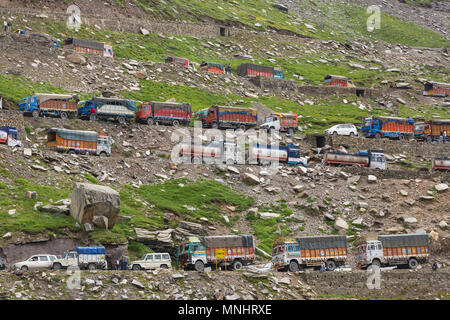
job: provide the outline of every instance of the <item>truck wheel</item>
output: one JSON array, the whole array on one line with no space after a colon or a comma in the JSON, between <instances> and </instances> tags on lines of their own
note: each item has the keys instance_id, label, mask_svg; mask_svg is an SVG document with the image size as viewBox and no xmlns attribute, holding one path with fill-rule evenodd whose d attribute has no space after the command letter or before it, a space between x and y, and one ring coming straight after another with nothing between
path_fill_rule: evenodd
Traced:
<instances>
[{"instance_id":1,"label":"truck wheel","mask_svg":"<svg viewBox=\"0 0 450 320\"><path fill-rule=\"evenodd\" d=\"M376 140L377 139L381 139L381 133L377 132L375 135Z\"/></svg>"},{"instance_id":2,"label":"truck wheel","mask_svg":"<svg viewBox=\"0 0 450 320\"><path fill-rule=\"evenodd\" d=\"M212 122L211 128L216 129L220 128L219 127L218 123L214 122L213 124Z\"/></svg>"},{"instance_id":3,"label":"truck wheel","mask_svg":"<svg viewBox=\"0 0 450 320\"><path fill-rule=\"evenodd\" d=\"M430 143L432 142L432 137L431 136L427 136L426 139L427 142Z\"/></svg>"},{"instance_id":4,"label":"truck wheel","mask_svg":"<svg viewBox=\"0 0 450 320\"><path fill-rule=\"evenodd\" d=\"M416 269L418 265L418 261L414 258L411 258L408 263L409 268L412 269Z\"/></svg>"},{"instance_id":5,"label":"truck wheel","mask_svg":"<svg viewBox=\"0 0 450 320\"><path fill-rule=\"evenodd\" d=\"M33 110L32 115L34 118L38 118L39 116L39 111L37 110Z\"/></svg>"},{"instance_id":6,"label":"truck wheel","mask_svg":"<svg viewBox=\"0 0 450 320\"><path fill-rule=\"evenodd\" d=\"M60 116L62 119L67 119L68 117L67 113L66 112L62 112Z\"/></svg>"},{"instance_id":7,"label":"truck wheel","mask_svg":"<svg viewBox=\"0 0 450 320\"><path fill-rule=\"evenodd\" d=\"M332 271L334 271L336 268L336 263L332 260L328 260L326 263L327 270Z\"/></svg>"},{"instance_id":8,"label":"truck wheel","mask_svg":"<svg viewBox=\"0 0 450 320\"><path fill-rule=\"evenodd\" d=\"M91 262L88 266L88 269L91 270L96 270L96 265L92 263Z\"/></svg>"},{"instance_id":9,"label":"truck wheel","mask_svg":"<svg viewBox=\"0 0 450 320\"><path fill-rule=\"evenodd\" d=\"M292 272L298 272L299 270L299 266L297 262L295 261L291 261L289 265L289 271Z\"/></svg>"},{"instance_id":10,"label":"truck wheel","mask_svg":"<svg viewBox=\"0 0 450 320\"><path fill-rule=\"evenodd\" d=\"M172 125L176 127L180 126L180 122L178 120L174 120L172 123Z\"/></svg>"},{"instance_id":11,"label":"truck wheel","mask_svg":"<svg viewBox=\"0 0 450 320\"><path fill-rule=\"evenodd\" d=\"M231 165L233 165L235 163L233 159L227 159L226 162L226 164Z\"/></svg>"},{"instance_id":12,"label":"truck wheel","mask_svg":"<svg viewBox=\"0 0 450 320\"><path fill-rule=\"evenodd\" d=\"M119 116L118 119L117 119L120 124L124 124L126 120L125 119L123 116Z\"/></svg>"},{"instance_id":13,"label":"truck wheel","mask_svg":"<svg viewBox=\"0 0 450 320\"><path fill-rule=\"evenodd\" d=\"M246 130L246 126L245 125L241 125L238 127L238 131L239 130L245 131Z\"/></svg>"},{"instance_id":14,"label":"truck wheel","mask_svg":"<svg viewBox=\"0 0 450 320\"><path fill-rule=\"evenodd\" d=\"M97 116L95 114L91 114L89 118L90 121L96 121L97 120Z\"/></svg>"},{"instance_id":15,"label":"truck wheel","mask_svg":"<svg viewBox=\"0 0 450 320\"><path fill-rule=\"evenodd\" d=\"M153 118L148 118L147 120L147 124L150 126L154 125L154 121Z\"/></svg>"},{"instance_id":16,"label":"truck wheel","mask_svg":"<svg viewBox=\"0 0 450 320\"><path fill-rule=\"evenodd\" d=\"M232 265L232 269L235 270L241 270L243 266L242 262L238 261L234 261Z\"/></svg>"},{"instance_id":17,"label":"truck wheel","mask_svg":"<svg viewBox=\"0 0 450 320\"><path fill-rule=\"evenodd\" d=\"M289 135L293 135L295 132L293 128L289 128L287 132Z\"/></svg>"},{"instance_id":18,"label":"truck wheel","mask_svg":"<svg viewBox=\"0 0 450 320\"><path fill-rule=\"evenodd\" d=\"M100 157L107 157L107 153L103 151L103 152L100 153Z\"/></svg>"},{"instance_id":19,"label":"truck wheel","mask_svg":"<svg viewBox=\"0 0 450 320\"><path fill-rule=\"evenodd\" d=\"M141 270L141 266L139 265L133 265L132 268L132 270L138 271Z\"/></svg>"},{"instance_id":20,"label":"truck wheel","mask_svg":"<svg viewBox=\"0 0 450 320\"><path fill-rule=\"evenodd\" d=\"M381 264L379 260L376 259L372 261L371 265L374 266L381 267Z\"/></svg>"},{"instance_id":21,"label":"truck wheel","mask_svg":"<svg viewBox=\"0 0 450 320\"><path fill-rule=\"evenodd\" d=\"M202 158L198 156L194 156L192 159L192 163L195 164L199 165L202 164Z\"/></svg>"},{"instance_id":22,"label":"truck wheel","mask_svg":"<svg viewBox=\"0 0 450 320\"><path fill-rule=\"evenodd\" d=\"M72 154L71 155L76 153L75 150L70 150L69 149L68 154Z\"/></svg>"},{"instance_id":23,"label":"truck wheel","mask_svg":"<svg viewBox=\"0 0 450 320\"><path fill-rule=\"evenodd\" d=\"M204 263L200 260L199 260L195 262L195 270L198 271L203 271L204 269Z\"/></svg>"},{"instance_id":24,"label":"truck wheel","mask_svg":"<svg viewBox=\"0 0 450 320\"><path fill-rule=\"evenodd\" d=\"M62 265L59 263L55 263L52 267L53 270L58 270L62 269Z\"/></svg>"}]
</instances>

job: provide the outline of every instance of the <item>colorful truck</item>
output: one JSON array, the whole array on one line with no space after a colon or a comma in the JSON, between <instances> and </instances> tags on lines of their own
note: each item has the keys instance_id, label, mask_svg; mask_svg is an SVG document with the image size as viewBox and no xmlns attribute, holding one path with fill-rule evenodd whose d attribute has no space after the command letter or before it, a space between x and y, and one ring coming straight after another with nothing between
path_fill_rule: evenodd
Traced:
<instances>
[{"instance_id":1,"label":"colorful truck","mask_svg":"<svg viewBox=\"0 0 450 320\"><path fill-rule=\"evenodd\" d=\"M296 166L300 164L307 168L307 159L301 156L300 152L300 148L292 144L288 144L287 146L274 146L268 145L254 144L249 147L249 159L250 163L256 162L261 165L268 165L274 162L285 163L290 164L288 165Z\"/></svg>"},{"instance_id":2,"label":"colorful truck","mask_svg":"<svg viewBox=\"0 0 450 320\"><path fill-rule=\"evenodd\" d=\"M26 115L31 115L35 118L42 116L51 116L60 117L64 119L71 117L76 116L77 112L77 104L78 98L76 95L64 94L43 94L39 93L32 96L23 98L19 103L19 111L23 112L25 116Z\"/></svg>"},{"instance_id":3,"label":"colorful truck","mask_svg":"<svg viewBox=\"0 0 450 320\"><path fill-rule=\"evenodd\" d=\"M280 79L284 79L284 75L283 71L278 68L269 66L258 65L247 63L242 63L244 64L239 65L237 69L237 75L243 77L263 77Z\"/></svg>"},{"instance_id":4,"label":"colorful truck","mask_svg":"<svg viewBox=\"0 0 450 320\"><path fill-rule=\"evenodd\" d=\"M237 163L240 158L240 150L234 142L222 141L212 141L209 143L200 145L192 143L193 144L181 144L181 148L179 154L179 156L184 158L185 162L188 163L200 164L204 162L209 163L223 163L232 164ZM241 158L245 160L244 154Z\"/></svg>"},{"instance_id":5,"label":"colorful truck","mask_svg":"<svg viewBox=\"0 0 450 320\"><path fill-rule=\"evenodd\" d=\"M314 267L321 266L324 262L328 271L332 271L340 266L345 265L347 258L347 243L346 236L317 236L313 237L302 237L294 239L277 238L274 242L272 254L272 267L276 270L287 270L294 272L301 270L307 267Z\"/></svg>"},{"instance_id":6,"label":"colorful truck","mask_svg":"<svg viewBox=\"0 0 450 320\"><path fill-rule=\"evenodd\" d=\"M202 122L202 124L207 121L208 111L209 108L206 108L198 111L194 114L194 118L198 121Z\"/></svg>"},{"instance_id":7,"label":"colorful truck","mask_svg":"<svg viewBox=\"0 0 450 320\"><path fill-rule=\"evenodd\" d=\"M57 270L66 269L70 267L93 270L100 269L106 270L108 267L106 259L106 251L104 247L76 247L76 250L74 251L65 252L63 256L55 260L52 265L52 270Z\"/></svg>"},{"instance_id":8,"label":"colorful truck","mask_svg":"<svg viewBox=\"0 0 450 320\"><path fill-rule=\"evenodd\" d=\"M0 143L5 144L12 147L20 146L22 145L21 141L18 140L18 132L16 128L14 127L5 126L1 126L0 129Z\"/></svg>"},{"instance_id":9,"label":"colorful truck","mask_svg":"<svg viewBox=\"0 0 450 320\"><path fill-rule=\"evenodd\" d=\"M136 121L140 123L145 123L149 125L158 124L171 124L174 126L184 125L188 125L190 121L192 114L192 106L188 103L157 102L149 102L140 105L137 110L136 117Z\"/></svg>"},{"instance_id":10,"label":"colorful truck","mask_svg":"<svg viewBox=\"0 0 450 320\"><path fill-rule=\"evenodd\" d=\"M186 58L174 57L175 56L170 56L165 59L165 63L168 63L173 64L180 65L184 67L191 67L193 66L191 62Z\"/></svg>"},{"instance_id":11,"label":"colorful truck","mask_svg":"<svg viewBox=\"0 0 450 320\"><path fill-rule=\"evenodd\" d=\"M426 234L399 234L397 235L380 235L373 237L362 237L359 239L357 249L358 249L357 264L358 268L364 268L374 264L379 267L384 266L393 266L406 265L411 269L416 269L419 263L425 263L429 255L429 236Z\"/></svg>"},{"instance_id":12,"label":"colorful truck","mask_svg":"<svg viewBox=\"0 0 450 320\"><path fill-rule=\"evenodd\" d=\"M360 166L367 167L374 169L386 170L386 161L383 150L369 150L367 151L361 151L356 154L351 154L340 152L328 152L325 156L324 160L326 164L343 165L356 165Z\"/></svg>"},{"instance_id":13,"label":"colorful truck","mask_svg":"<svg viewBox=\"0 0 450 320\"><path fill-rule=\"evenodd\" d=\"M443 157L441 158L434 158L432 161L432 170L436 170L440 171L441 170L446 171L450 171L450 158L448 157Z\"/></svg>"},{"instance_id":14,"label":"colorful truck","mask_svg":"<svg viewBox=\"0 0 450 320\"><path fill-rule=\"evenodd\" d=\"M177 262L180 268L189 269L193 268L198 271L203 271L205 267L210 267L215 268L217 262L217 267L230 267L234 270L240 270L244 265L248 265L253 263L256 257L255 252L255 241L253 235L225 235L221 236L205 236L200 238L196 237L190 237L179 246L176 255Z\"/></svg>"},{"instance_id":15,"label":"colorful truck","mask_svg":"<svg viewBox=\"0 0 450 320\"><path fill-rule=\"evenodd\" d=\"M217 63L203 62L205 63L200 64L199 70L206 71L212 73L219 74L223 74L225 71L225 67L223 64Z\"/></svg>"},{"instance_id":16,"label":"colorful truck","mask_svg":"<svg viewBox=\"0 0 450 320\"><path fill-rule=\"evenodd\" d=\"M450 118L445 120L431 120L424 122L416 122L414 130L414 136L416 140L423 141L431 142L440 140L445 138L446 141L450 141Z\"/></svg>"},{"instance_id":17,"label":"colorful truck","mask_svg":"<svg viewBox=\"0 0 450 320\"><path fill-rule=\"evenodd\" d=\"M260 129L271 130L275 130L287 132L289 134L294 134L298 129L298 115L294 113L273 113L271 116L267 117L262 125L260 125Z\"/></svg>"},{"instance_id":18,"label":"colorful truck","mask_svg":"<svg viewBox=\"0 0 450 320\"><path fill-rule=\"evenodd\" d=\"M446 97L450 96L450 85L449 83L431 82L427 82L424 84L424 88L423 95L425 96Z\"/></svg>"},{"instance_id":19,"label":"colorful truck","mask_svg":"<svg viewBox=\"0 0 450 320\"><path fill-rule=\"evenodd\" d=\"M326 75L324 79L324 85L326 86L330 86L349 87L355 87L352 82L351 80L344 76L332 75Z\"/></svg>"},{"instance_id":20,"label":"colorful truck","mask_svg":"<svg viewBox=\"0 0 450 320\"><path fill-rule=\"evenodd\" d=\"M66 152L70 154L78 153L99 155L103 157L111 155L112 151L113 139L109 137L103 132L98 133L93 131L86 131L72 130L57 128L48 129L47 136L47 148L62 152Z\"/></svg>"},{"instance_id":21,"label":"colorful truck","mask_svg":"<svg viewBox=\"0 0 450 320\"><path fill-rule=\"evenodd\" d=\"M125 99L105 98L101 98L95 97L90 100L81 102L78 108L78 114L79 118L84 119L88 119L94 121L98 119L111 120L115 120L122 124L136 117L136 101L132 100Z\"/></svg>"},{"instance_id":22,"label":"colorful truck","mask_svg":"<svg viewBox=\"0 0 450 320\"><path fill-rule=\"evenodd\" d=\"M383 116L377 116L379 117L366 118L362 126L361 131L364 136L368 138L374 137L378 139L382 138L401 139L414 138L414 119L410 118L389 117Z\"/></svg>"},{"instance_id":23,"label":"colorful truck","mask_svg":"<svg viewBox=\"0 0 450 320\"><path fill-rule=\"evenodd\" d=\"M212 105L208 110L207 118L202 122L204 128L210 127L213 128L225 128L240 129L245 130L249 128L257 126L258 110L254 108L249 108L233 107Z\"/></svg>"}]
</instances>

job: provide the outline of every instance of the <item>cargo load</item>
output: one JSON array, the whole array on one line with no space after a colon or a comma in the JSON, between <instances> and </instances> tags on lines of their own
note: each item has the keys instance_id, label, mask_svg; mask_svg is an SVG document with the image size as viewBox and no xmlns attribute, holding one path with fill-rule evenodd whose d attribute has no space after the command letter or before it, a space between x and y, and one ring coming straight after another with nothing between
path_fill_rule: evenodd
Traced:
<instances>
[{"instance_id":1,"label":"cargo load","mask_svg":"<svg viewBox=\"0 0 450 320\"><path fill-rule=\"evenodd\" d=\"M98 119L111 120L115 120L122 124L136 117L136 101L132 100L125 99L105 98L95 97L88 101L83 101L78 108L78 116L82 119L88 119L94 121Z\"/></svg>"},{"instance_id":2,"label":"cargo load","mask_svg":"<svg viewBox=\"0 0 450 320\"><path fill-rule=\"evenodd\" d=\"M349 87L355 87L352 82L351 80L344 76L331 75L327 75L324 79L324 85L329 86Z\"/></svg>"},{"instance_id":3,"label":"cargo load","mask_svg":"<svg viewBox=\"0 0 450 320\"><path fill-rule=\"evenodd\" d=\"M192 106L188 103L159 102L149 102L140 105L136 113L136 121L140 123L145 123L149 125L158 124L170 124L175 126L184 125L188 125L190 121L192 114Z\"/></svg>"},{"instance_id":4,"label":"cargo load","mask_svg":"<svg viewBox=\"0 0 450 320\"><path fill-rule=\"evenodd\" d=\"M431 82L427 82L424 84L424 88L423 95L425 96L446 97L450 96L450 84L448 83L434 82L429 81Z\"/></svg>"},{"instance_id":5,"label":"cargo load","mask_svg":"<svg viewBox=\"0 0 450 320\"><path fill-rule=\"evenodd\" d=\"M248 63L244 63L240 65L239 65L237 69L237 75L243 77L264 77L271 78L284 79L284 75L282 71L280 69L273 67L269 66L259 65Z\"/></svg>"},{"instance_id":6,"label":"cargo load","mask_svg":"<svg viewBox=\"0 0 450 320\"><path fill-rule=\"evenodd\" d=\"M200 64L200 70L205 71L212 73L219 74L223 74L225 71L225 67L224 65L219 63L214 63L207 62Z\"/></svg>"},{"instance_id":7,"label":"cargo load","mask_svg":"<svg viewBox=\"0 0 450 320\"><path fill-rule=\"evenodd\" d=\"M208 109L208 113L205 121L203 121L203 127L220 128L218 129L225 128L240 129L244 130L248 129L257 125L258 114L258 110L254 108L245 108L237 107L221 106L213 105Z\"/></svg>"},{"instance_id":8,"label":"cargo load","mask_svg":"<svg viewBox=\"0 0 450 320\"><path fill-rule=\"evenodd\" d=\"M241 150L234 142L224 141L212 141L206 144L185 143L181 143L179 153L180 161L184 163L189 163L200 164L204 162L207 163L221 163L234 164L240 161L245 162L245 150Z\"/></svg>"}]
</instances>

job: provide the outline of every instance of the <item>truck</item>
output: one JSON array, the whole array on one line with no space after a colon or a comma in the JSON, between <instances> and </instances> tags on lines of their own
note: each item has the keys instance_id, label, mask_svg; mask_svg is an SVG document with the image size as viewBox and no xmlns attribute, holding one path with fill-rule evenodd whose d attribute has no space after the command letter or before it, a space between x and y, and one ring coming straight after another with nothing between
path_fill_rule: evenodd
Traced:
<instances>
[{"instance_id":1,"label":"truck","mask_svg":"<svg viewBox=\"0 0 450 320\"><path fill-rule=\"evenodd\" d=\"M23 144L18 139L18 132L16 128L15 127L5 126L1 126L0 129L0 143L5 144L9 146L14 147L18 146L19 147Z\"/></svg>"},{"instance_id":2,"label":"truck","mask_svg":"<svg viewBox=\"0 0 450 320\"><path fill-rule=\"evenodd\" d=\"M332 75L326 75L324 79L324 85L327 86L331 86L348 87L352 87L354 88L355 86L351 80L344 76Z\"/></svg>"},{"instance_id":3,"label":"truck","mask_svg":"<svg viewBox=\"0 0 450 320\"><path fill-rule=\"evenodd\" d=\"M194 114L194 118L198 121L202 122L202 124L207 121L208 111L209 108L205 108L198 111ZM204 127L206 125L205 123Z\"/></svg>"},{"instance_id":4,"label":"truck","mask_svg":"<svg viewBox=\"0 0 450 320\"><path fill-rule=\"evenodd\" d=\"M238 66L237 71L237 75L243 77L264 77L269 78L284 79L284 75L283 71L278 68L270 66L259 65L247 63L243 63Z\"/></svg>"},{"instance_id":5,"label":"truck","mask_svg":"<svg viewBox=\"0 0 450 320\"><path fill-rule=\"evenodd\" d=\"M367 236L359 238L357 247L358 251L357 260L357 264L358 268L365 268L371 265L380 267L385 266L396 266L405 265L412 269L416 269L419 263L425 263L429 255L429 236L426 234L399 234L395 235L389 235Z\"/></svg>"},{"instance_id":6,"label":"truck","mask_svg":"<svg viewBox=\"0 0 450 320\"><path fill-rule=\"evenodd\" d=\"M203 271L205 267L210 267L215 268L217 262L217 267L231 267L232 270L240 270L243 266L248 265L253 263L256 257L255 252L255 240L253 235L227 235L215 236L189 237L178 247L176 255L177 262L179 267L187 270L192 268L198 271Z\"/></svg>"},{"instance_id":7,"label":"truck","mask_svg":"<svg viewBox=\"0 0 450 320\"><path fill-rule=\"evenodd\" d=\"M238 107L220 106L214 105L208 108L208 113L206 119L202 123L204 128L216 128L220 129L225 128L240 129L245 130L249 128L257 126L258 110L254 108L244 108Z\"/></svg>"},{"instance_id":8,"label":"truck","mask_svg":"<svg viewBox=\"0 0 450 320\"><path fill-rule=\"evenodd\" d=\"M431 120L424 122L416 122L414 129L414 136L416 140L429 142L438 141L445 138L447 142L450 141L450 119L442 120ZM446 133L444 138L444 132Z\"/></svg>"},{"instance_id":9,"label":"truck","mask_svg":"<svg viewBox=\"0 0 450 320\"><path fill-rule=\"evenodd\" d=\"M184 158L187 163L201 164L204 160L207 163L223 163L232 164L237 163L241 156L241 152L237 145L233 142L225 141L211 141L210 143L201 145L193 143L189 144L182 144L180 149L179 156ZM241 158L245 160L245 154L242 154L243 158Z\"/></svg>"},{"instance_id":10,"label":"truck","mask_svg":"<svg viewBox=\"0 0 450 320\"><path fill-rule=\"evenodd\" d=\"M295 133L298 129L298 115L294 113L273 113L271 116L267 117L262 125L260 125L260 128L270 131L271 130L277 130L281 132L286 132L291 135Z\"/></svg>"},{"instance_id":11,"label":"truck","mask_svg":"<svg viewBox=\"0 0 450 320\"><path fill-rule=\"evenodd\" d=\"M193 67L193 64L186 58L182 58L173 56L169 56L165 59L165 63L180 65L184 67Z\"/></svg>"},{"instance_id":12,"label":"truck","mask_svg":"<svg viewBox=\"0 0 450 320\"><path fill-rule=\"evenodd\" d=\"M268 165L275 161L282 163L286 163L292 166L296 166L300 164L305 167L307 167L307 159L301 156L300 152L300 148L292 144L288 144L287 146L277 146L257 144L252 144L249 149L249 159L250 163L255 162L261 165Z\"/></svg>"},{"instance_id":13,"label":"truck","mask_svg":"<svg viewBox=\"0 0 450 320\"><path fill-rule=\"evenodd\" d=\"M203 71L204 71L217 74L221 74L225 73L225 67L223 64L217 63L203 62L205 63L200 64L200 65L199 69Z\"/></svg>"},{"instance_id":14,"label":"truck","mask_svg":"<svg viewBox=\"0 0 450 320\"><path fill-rule=\"evenodd\" d=\"M82 119L88 119L92 121L99 119L110 120L110 119L115 120L122 124L136 117L136 101L127 99L105 98L95 97L90 100L81 102L78 107L78 117Z\"/></svg>"},{"instance_id":15,"label":"truck","mask_svg":"<svg viewBox=\"0 0 450 320\"><path fill-rule=\"evenodd\" d=\"M77 105L78 99L77 95L65 94L46 94L38 93L33 96L22 98L19 103L19 111L23 112L24 115L30 115L36 118L40 116L53 116L65 119L76 116L77 112Z\"/></svg>"},{"instance_id":16,"label":"truck","mask_svg":"<svg viewBox=\"0 0 450 320\"><path fill-rule=\"evenodd\" d=\"M424 88L423 95L425 96L446 97L450 96L450 85L449 83L445 83L429 81L424 84Z\"/></svg>"},{"instance_id":17,"label":"truck","mask_svg":"<svg viewBox=\"0 0 450 320\"><path fill-rule=\"evenodd\" d=\"M98 133L93 131L70 130L59 128L52 128L47 131L47 148L61 152L66 152L70 154L81 153L98 155L102 157L110 156L112 152L113 139L103 132Z\"/></svg>"},{"instance_id":18,"label":"truck","mask_svg":"<svg viewBox=\"0 0 450 320\"><path fill-rule=\"evenodd\" d=\"M312 237L301 237L294 239L287 239L280 237L275 239L272 252L272 268L279 271L288 270L292 272L296 272L302 270L307 267L317 267L325 263L327 270L332 271L341 266L345 265L347 258L347 241L346 236L314 236Z\"/></svg>"},{"instance_id":19,"label":"truck","mask_svg":"<svg viewBox=\"0 0 450 320\"><path fill-rule=\"evenodd\" d=\"M374 169L386 170L386 161L383 150L374 150L360 151L359 153L351 154L340 152L330 152L326 153L324 161L328 165L332 164L339 165L356 165L360 166L367 167Z\"/></svg>"},{"instance_id":20,"label":"truck","mask_svg":"<svg viewBox=\"0 0 450 320\"><path fill-rule=\"evenodd\" d=\"M437 170L450 171L450 158L448 157L443 157L441 158L434 158L432 161L432 170L436 171Z\"/></svg>"},{"instance_id":21,"label":"truck","mask_svg":"<svg viewBox=\"0 0 450 320\"><path fill-rule=\"evenodd\" d=\"M190 121L192 114L192 106L188 103L159 102L150 102L139 105L136 114L136 121L140 123L145 123L149 125L152 125L156 123L166 124L170 124L174 126L184 125L188 125Z\"/></svg>"},{"instance_id":22,"label":"truck","mask_svg":"<svg viewBox=\"0 0 450 320\"><path fill-rule=\"evenodd\" d=\"M101 269L105 270L108 269L106 258L106 252L105 247L76 247L76 250L65 252L63 256L56 259L53 263L51 268L54 270L66 269L70 267L77 267L80 269L87 269L92 270Z\"/></svg>"},{"instance_id":23,"label":"truck","mask_svg":"<svg viewBox=\"0 0 450 320\"><path fill-rule=\"evenodd\" d=\"M366 118L362 125L361 132L366 138L371 138L373 137L377 139L385 138L396 139L408 139L414 137L414 119L410 118L411 117L405 118L395 117L377 116L379 117Z\"/></svg>"}]
</instances>

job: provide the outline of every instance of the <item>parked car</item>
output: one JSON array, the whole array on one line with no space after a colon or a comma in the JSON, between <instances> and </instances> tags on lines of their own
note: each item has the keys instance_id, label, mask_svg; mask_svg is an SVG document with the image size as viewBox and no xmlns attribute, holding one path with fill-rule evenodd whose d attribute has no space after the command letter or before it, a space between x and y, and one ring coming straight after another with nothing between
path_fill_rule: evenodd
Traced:
<instances>
[{"instance_id":1,"label":"parked car","mask_svg":"<svg viewBox=\"0 0 450 320\"><path fill-rule=\"evenodd\" d=\"M132 270L151 269L161 268L164 269L170 269L172 268L170 255L167 253L148 253L143 256L141 260L139 260L132 262L131 267Z\"/></svg>"},{"instance_id":2,"label":"parked car","mask_svg":"<svg viewBox=\"0 0 450 320\"><path fill-rule=\"evenodd\" d=\"M12 265L12 269L19 269L23 270L36 269L50 269L53 263L57 258L55 255L41 254L36 254L38 255L34 255L27 259L21 262L18 262Z\"/></svg>"},{"instance_id":3,"label":"parked car","mask_svg":"<svg viewBox=\"0 0 450 320\"><path fill-rule=\"evenodd\" d=\"M358 136L358 131L355 125L351 124L338 124L324 131L325 134L336 135Z\"/></svg>"}]
</instances>

